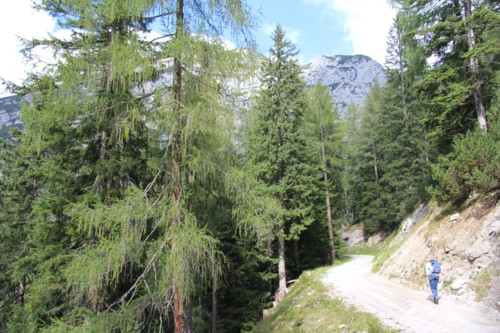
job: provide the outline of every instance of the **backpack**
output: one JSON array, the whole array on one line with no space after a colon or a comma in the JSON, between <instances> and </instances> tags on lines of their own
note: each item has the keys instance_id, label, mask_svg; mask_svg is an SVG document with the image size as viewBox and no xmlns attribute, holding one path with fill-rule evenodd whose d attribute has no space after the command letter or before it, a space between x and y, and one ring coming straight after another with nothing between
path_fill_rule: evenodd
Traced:
<instances>
[{"instance_id":1,"label":"backpack","mask_svg":"<svg viewBox=\"0 0 500 333\"><path fill-rule=\"evenodd\" d=\"M439 262L435 259L431 262L433 269L433 273L434 273L438 274L441 273L441 268Z\"/></svg>"}]
</instances>

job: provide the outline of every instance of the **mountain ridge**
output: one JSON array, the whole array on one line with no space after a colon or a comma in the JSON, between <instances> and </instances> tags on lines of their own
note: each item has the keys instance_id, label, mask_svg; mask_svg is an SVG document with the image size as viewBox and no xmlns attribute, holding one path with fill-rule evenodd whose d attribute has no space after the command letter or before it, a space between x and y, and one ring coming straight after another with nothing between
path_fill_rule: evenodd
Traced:
<instances>
[{"instance_id":1,"label":"mountain ridge","mask_svg":"<svg viewBox=\"0 0 500 333\"><path fill-rule=\"evenodd\" d=\"M383 66L368 56L359 55L343 55L327 56L323 55L318 57L310 63L303 66L303 75L306 81L307 85L311 86L319 82L330 90L332 97L332 102L337 108L341 117L346 113L348 105L352 103L359 107L362 107L364 99L374 84L377 79L381 85L385 84L386 78Z\"/></svg>"},{"instance_id":2,"label":"mountain ridge","mask_svg":"<svg viewBox=\"0 0 500 333\"><path fill-rule=\"evenodd\" d=\"M341 117L345 114L349 103L353 103L358 107L362 106L364 99L377 79L383 85L386 81L383 66L374 60L367 56L358 54L359 55L339 55L329 56L321 55L308 64L302 66L303 73L302 74L308 86L312 86L319 81L328 88L332 96L332 102L338 110ZM22 128L22 123L20 120L20 108L21 98L15 95L6 97L0 98L0 137L4 139L11 139L10 134L10 127Z\"/></svg>"}]
</instances>

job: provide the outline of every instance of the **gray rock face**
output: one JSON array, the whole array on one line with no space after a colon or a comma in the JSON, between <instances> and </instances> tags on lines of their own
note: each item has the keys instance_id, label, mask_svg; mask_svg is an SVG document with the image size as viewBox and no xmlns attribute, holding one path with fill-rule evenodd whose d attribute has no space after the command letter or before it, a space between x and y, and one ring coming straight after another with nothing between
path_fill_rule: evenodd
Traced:
<instances>
[{"instance_id":1,"label":"gray rock face","mask_svg":"<svg viewBox=\"0 0 500 333\"><path fill-rule=\"evenodd\" d=\"M348 104L353 103L358 107L363 104L364 99L373 85L376 78L382 86L386 83L386 77L382 65L367 56L362 55L344 56L338 55L333 57L321 56L312 62L304 67L303 74L308 85L313 85L319 82L331 90L333 104L337 107L341 116L345 114Z\"/></svg>"},{"instance_id":2,"label":"gray rock face","mask_svg":"<svg viewBox=\"0 0 500 333\"><path fill-rule=\"evenodd\" d=\"M17 96L10 96L8 97L0 98L0 138L6 139L10 139L10 133L9 131L11 127L21 128L23 125L20 119L20 108L21 98Z\"/></svg>"}]
</instances>

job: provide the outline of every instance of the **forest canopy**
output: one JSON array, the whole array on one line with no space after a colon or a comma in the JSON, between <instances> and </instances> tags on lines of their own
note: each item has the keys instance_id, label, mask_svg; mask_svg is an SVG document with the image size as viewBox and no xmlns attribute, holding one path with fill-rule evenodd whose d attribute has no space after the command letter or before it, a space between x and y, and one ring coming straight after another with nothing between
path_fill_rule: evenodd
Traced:
<instances>
[{"instance_id":1,"label":"forest canopy","mask_svg":"<svg viewBox=\"0 0 500 333\"><path fill-rule=\"evenodd\" d=\"M362 224L366 235L395 230L420 204L433 200L457 204L472 196L498 191L500 176L500 25L499 6L496 1L391 0L397 13L388 37L387 84L374 83L361 108L351 104L342 118L332 103L330 91L319 83L308 88L303 78L297 49L279 24L272 33L273 45L268 55L258 55L252 37L255 20L246 2L237 0L42 0L38 6L72 34L68 41L51 37L25 41L24 54L29 58L40 46L51 49L58 61L30 74L21 86L11 86L22 99L21 117L25 128L12 130L13 141L4 141L0 150L0 332L248 332L261 317L262 310L287 293L288 283L307 269L332 264L346 249L339 235L343 226ZM228 48L222 37L232 33L240 48ZM162 29L160 38L145 38L154 26Z\"/></svg>"}]
</instances>

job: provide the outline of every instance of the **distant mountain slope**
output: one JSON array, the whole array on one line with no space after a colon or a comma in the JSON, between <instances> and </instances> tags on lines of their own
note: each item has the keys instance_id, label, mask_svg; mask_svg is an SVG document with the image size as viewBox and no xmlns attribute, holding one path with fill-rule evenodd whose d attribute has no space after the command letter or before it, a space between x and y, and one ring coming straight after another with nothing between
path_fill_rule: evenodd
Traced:
<instances>
[{"instance_id":1,"label":"distant mountain slope","mask_svg":"<svg viewBox=\"0 0 500 333\"><path fill-rule=\"evenodd\" d=\"M10 139L10 128L13 127L22 128L23 124L20 120L20 108L21 98L17 96L10 96L8 97L0 98L0 138L5 139Z\"/></svg>"},{"instance_id":2,"label":"distant mountain slope","mask_svg":"<svg viewBox=\"0 0 500 333\"><path fill-rule=\"evenodd\" d=\"M362 55L345 56L341 55L331 57L327 56L321 56L308 65L304 66L303 74L308 85L314 85L319 81L331 91L333 103L338 109L342 116L347 109L347 105L351 102L358 106L361 106L365 97L377 78L381 85L385 84L386 78L383 66L369 57Z\"/></svg>"},{"instance_id":3,"label":"distant mountain slope","mask_svg":"<svg viewBox=\"0 0 500 333\"><path fill-rule=\"evenodd\" d=\"M309 86L315 85L318 81L330 89L332 96L332 100L342 116L347 109L347 105L352 102L358 106L361 106L365 97L373 85L375 78L383 85L386 81L383 66L378 63L367 56L362 55L344 56L338 55L333 57L321 56L303 68L303 74L306 81ZM21 128L22 124L19 118L19 112L21 99L15 96L0 98L0 137L5 139L10 138L9 128L13 126ZM254 82L252 82L250 91L255 91L256 87Z\"/></svg>"}]
</instances>

